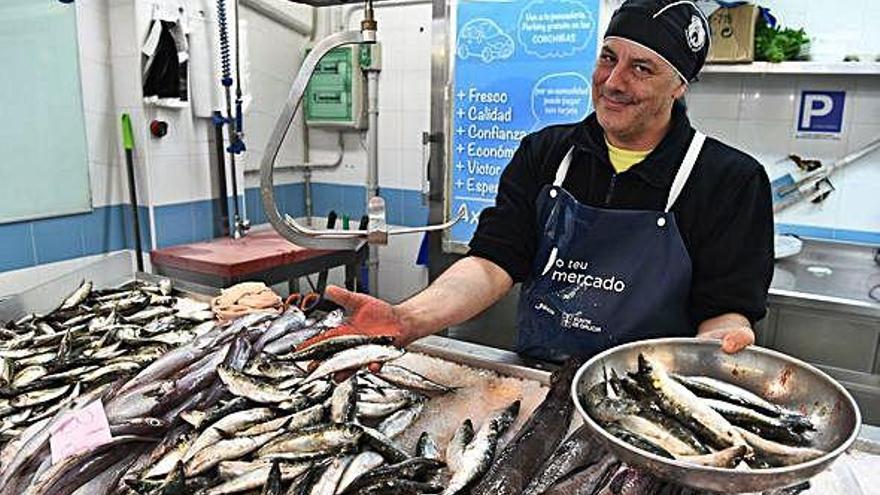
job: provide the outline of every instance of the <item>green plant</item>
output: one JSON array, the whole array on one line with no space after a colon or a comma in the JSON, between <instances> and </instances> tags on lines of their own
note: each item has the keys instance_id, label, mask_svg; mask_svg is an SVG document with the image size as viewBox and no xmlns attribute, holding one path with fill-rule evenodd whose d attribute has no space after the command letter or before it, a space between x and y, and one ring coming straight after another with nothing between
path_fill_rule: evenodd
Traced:
<instances>
[{"instance_id":1,"label":"green plant","mask_svg":"<svg viewBox=\"0 0 880 495\"><path fill-rule=\"evenodd\" d=\"M763 17L759 17L757 21L755 43L756 60L776 62L798 58L802 46L809 43L809 38L803 29L780 28L778 25L771 27Z\"/></svg>"}]
</instances>

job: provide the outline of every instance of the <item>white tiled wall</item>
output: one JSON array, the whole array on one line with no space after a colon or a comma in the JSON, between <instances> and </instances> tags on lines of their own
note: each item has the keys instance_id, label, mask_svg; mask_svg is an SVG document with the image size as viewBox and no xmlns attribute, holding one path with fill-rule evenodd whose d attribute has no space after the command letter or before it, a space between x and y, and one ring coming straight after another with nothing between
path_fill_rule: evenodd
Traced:
<instances>
[{"instance_id":1,"label":"white tiled wall","mask_svg":"<svg viewBox=\"0 0 880 495\"><path fill-rule=\"evenodd\" d=\"M791 171L793 165L785 158L790 154L831 163L880 137L880 79L875 76L821 76L704 74L699 82L693 84L687 98L690 115L695 125L711 135L749 152L765 165L772 180ZM782 223L867 232L880 232L880 197L875 193L880 184L880 153L874 153L835 174L831 179L837 190L823 204L815 205L807 203L790 208L777 215L777 222ZM844 114L843 130L840 139L809 139L796 137L796 122L801 90L842 90L847 92Z\"/></svg>"},{"instance_id":2,"label":"white tiled wall","mask_svg":"<svg viewBox=\"0 0 880 495\"><path fill-rule=\"evenodd\" d=\"M431 4L391 6L376 3L376 15L379 26L379 40L383 45L379 92L379 175L380 187L411 189L421 189L422 146L421 141L422 132L430 131L430 96ZM358 185L364 185L366 177L366 157L363 146L354 134L347 138L343 170L316 171L314 181ZM328 153L336 148L336 139L323 131L312 131L312 153ZM356 29L359 25L360 11L350 18L349 29Z\"/></svg>"},{"instance_id":3,"label":"white tiled wall","mask_svg":"<svg viewBox=\"0 0 880 495\"><path fill-rule=\"evenodd\" d=\"M93 206L97 207L118 204L126 201L128 196L123 166L118 153L120 128L114 103L110 42L110 0L83 0L75 3L79 44L84 113L85 119Z\"/></svg>"}]
</instances>

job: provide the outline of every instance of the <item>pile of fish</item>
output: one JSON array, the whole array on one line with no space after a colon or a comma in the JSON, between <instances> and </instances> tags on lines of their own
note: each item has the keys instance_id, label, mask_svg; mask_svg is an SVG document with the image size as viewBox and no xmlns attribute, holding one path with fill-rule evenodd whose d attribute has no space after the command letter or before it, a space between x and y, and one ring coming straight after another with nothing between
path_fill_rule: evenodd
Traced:
<instances>
[{"instance_id":1,"label":"pile of fish","mask_svg":"<svg viewBox=\"0 0 880 495\"><path fill-rule=\"evenodd\" d=\"M506 445L470 493L476 495L715 495L708 492L688 488L623 463L601 445L589 429L584 424L566 436L571 422L573 405L569 397L570 384L580 363L571 360L553 375L551 387L544 400L524 425ZM808 489L808 482L795 487L769 492L764 495L794 495ZM454 458L447 455L447 463L454 464Z\"/></svg>"},{"instance_id":2,"label":"pile of fish","mask_svg":"<svg viewBox=\"0 0 880 495\"><path fill-rule=\"evenodd\" d=\"M165 495L283 494L296 495L377 495L438 493L444 495L573 495L698 494L621 463L581 426L568 435L574 414L569 388L579 363L571 360L555 373L545 399L515 434L507 435L520 412L519 400L491 413L478 424L466 418L450 439L434 438L429 431L421 432L413 449L404 449L399 442L434 397L455 392L454 387L439 383L401 365L405 351L393 346L390 337L341 336L302 349L301 343L341 324L345 316L338 310L310 319L294 305L280 314L272 311L249 314L225 325L197 321L210 317L202 311L183 311L170 299L170 286L135 283L112 290L96 290L86 283L52 312L11 321L2 331L2 428L9 440L0 452L0 495L136 494ZM672 376L644 358L637 373L619 378L615 373L584 398L591 412L610 429L655 451L696 460L730 456L768 464L793 459L788 449L781 458L767 453L794 434L804 438L811 427L807 419L768 403L757 408L754 396L704 380ZM73 412L99 400L113 436L109 442L54 461L49 443L53 432ZM742 424L723 413L713 415L694 405L696 399L714 411L711 400L756 410L782 424ZM814 449L783 446L801 455Z\"/></svg>"},{"instance_id":3,"label":"pile of fish","mask_svg":"<svg viewBox=\"0 0 880 495\"><path fill-rule=\"evenodd\" d=\"M190 341L213 327L211 312L206 305L182 304L181 299L171 295L171 283L166 280L154 285L136 281L114 289L94 290L91 282L84 282L56 308L44 315L30 314L0 327L0 446L17 436L28 426L49 418L78 396L123 376L133 374L172 348Z\"/></svg>"},{"instance_id":4,"label":"pile of fish","mask_svg":"<svg viewBox=\"0 0 880 495\"><path fill-rule=\"evenodd\" d=\"M664 368L644 355L639 355L637 372L620 376L613 370L603 383L596 384L580 399L586 411L610 433L636 447L661 456L699 465L730 468L747 466L754 469L795 465L823 456L825 452L810 446L815 427L808 417L765 400L752 392L722 381L706 377L681 376L667 372Z\"/></svg>"},{"instance_id":5,"label":"pile of fish","mask_svg":"<svg viewBox=\"0 0 880 495\"><path fill-rule=\"evenodd\" d=\"M478 483L493 464L500 440L519 414L519 400L491 414L476 429L470 419L442 453L430 432L423 432L413 452L406 451L393 440L415 422L431 397L454 392L453 388L429 379L394 362L407 352L393 346L391 337L341 336L301 349L296 348L306 340L342 323L343 313L335 310L318 319L309 319L295 306L282 313L251 313L225 326L211 324L207 330L191 336L187 343L166 352L131 376L100 383L71 397L25 429L0 452L0 494L189 494L216 495L254 492L326 495L351 494L461 493ZM49 444L51 433L66 414L100 399L112 433L112 441L53 463ZM124 344L104 335L115 333L106 328L97 334L107 345ZM70 355L81 360L83 343ZM85 307L94 295L82 298L76 305ZM380 370L369 370L377 363L384 363Z\"/></svg>"}]
</instances>

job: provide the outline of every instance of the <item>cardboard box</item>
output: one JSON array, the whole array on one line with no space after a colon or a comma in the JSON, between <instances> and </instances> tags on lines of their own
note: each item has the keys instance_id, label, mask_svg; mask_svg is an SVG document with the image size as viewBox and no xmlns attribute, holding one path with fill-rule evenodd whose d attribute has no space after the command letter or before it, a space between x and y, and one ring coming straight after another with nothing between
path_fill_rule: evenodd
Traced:
<instances>
[{"instance_id":1,"label":"cardboard box","mask_svg":"<svg viewBox=\"0 0 880 495\"><path fill-rule=\"evenodd\" d=\"M748 63L753 62L755 54L754 44L756 23L759 12L758 5L745 4L731 8L719 8L709 16L711 35L711 44L707 59L708 63Z\"/></svg>"}]
</instances>

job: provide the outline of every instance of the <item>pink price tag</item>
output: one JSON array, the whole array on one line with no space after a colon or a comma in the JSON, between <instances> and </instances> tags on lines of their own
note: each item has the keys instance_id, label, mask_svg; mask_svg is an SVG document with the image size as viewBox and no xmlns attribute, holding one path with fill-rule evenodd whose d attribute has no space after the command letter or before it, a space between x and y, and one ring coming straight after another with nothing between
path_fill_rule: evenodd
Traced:
<instances>
[{"instance_id":1,"label":"pink price tag","mask_svg":"<svg viewBox=\"0 0 880 495\"><path fill-rule=\"evenodd\" d=\"M50 432L50 441L52 460L53 464L64 458L87 450L106 443L112 439L108 421L101 401L97 400L77 410L72 411L66 414L55 424Z\"/></svg>"}]
</instances>

